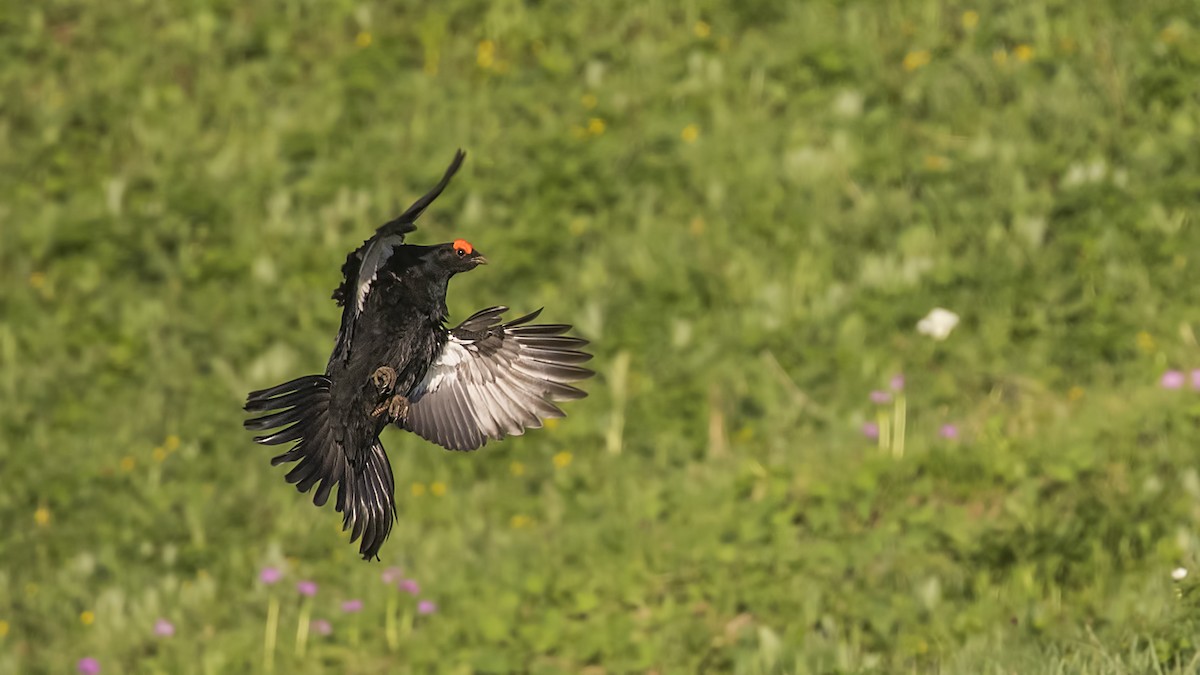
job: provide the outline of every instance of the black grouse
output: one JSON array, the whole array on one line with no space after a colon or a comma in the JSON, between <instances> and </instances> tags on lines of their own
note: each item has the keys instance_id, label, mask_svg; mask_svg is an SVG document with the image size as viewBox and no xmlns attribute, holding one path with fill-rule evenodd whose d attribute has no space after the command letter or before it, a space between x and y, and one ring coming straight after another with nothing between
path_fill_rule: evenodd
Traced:
<instances>
[{"instance_id":1,"label":"black grouse","mask_svg":"<svg viewBox=\"0 0 1200 675\"><path fill-rule=\"evenodd\" d=\"M541 425L543 420L565 415L553 402L583 398L587 393L569 384L595 374L579 365L592 357L581 349L588 341L567 335L570 325L531 323L542 310L503 323L506 306L482 309L451 330L444 327L449 314L445 301L449 279L488 261L465 240L430 246L404 244L405 235L415 230L415 221L446 187L466 156L460 149L439 183L398 217L382 225L361 247L349 254L342 268L344 279L332 296L343 309L340 329L324 374L306 376L250 394L244 409L264 415L245 421L245 428L266 433L254 439L264 445L296 444L271 460L272 465L299 462L285 477L302 493L314 488L313 503L322 507L337 484L336 507L353 542L361 537L360 552L365 559L376 558L396 516L393 473L379 435L391 423L447 449L467 451Z\"/></svg>"}]
</instances>

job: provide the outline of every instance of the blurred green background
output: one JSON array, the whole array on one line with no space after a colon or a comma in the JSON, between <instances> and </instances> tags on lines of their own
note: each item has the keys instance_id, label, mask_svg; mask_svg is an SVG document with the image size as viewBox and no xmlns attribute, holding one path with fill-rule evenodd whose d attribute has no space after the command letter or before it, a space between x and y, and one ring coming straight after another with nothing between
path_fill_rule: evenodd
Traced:
<instances>
[{"instance_id":1,"label":"blurred green background","mask_svg":"<svg viewBox=\"0 0 1200 675\"><path fill-rule=\"evenodd\" d=\"M1199 634L1191 571L1200 561L1200 355L1194 330L1200 315L1200 4L1162 1L689 2L403 2L231 0L45 2L0 6L0 519L0 673L72 672L89 656L107 673L265 673L268 613L279 608L275 672L787 673L878 672L1194 672ZM387 431L401 517L377 564L360 562L334 514L297 495L240 426L245 392L323 369L340 317L329 298L346 252L434 183L458 146L469 152L464 170L421 222L417 244L467 238L494 263L451 284L452 320L494 303L544 312L595 341L597 377L559 425L470 454L450 454L405 433ZM917 333L916 322L939 305L962 317L944 342ZM391 565L421 586L415 596L380 578ZM302 603L297 581L317 581L318 595ZM295 635L319 618L333 634ZM272 565L285 577L269 587L258 574ZM361 613L342 612L345 599L363 599ZM882 422L883 442L863 433Z\"/></svg>"}]
</instances>

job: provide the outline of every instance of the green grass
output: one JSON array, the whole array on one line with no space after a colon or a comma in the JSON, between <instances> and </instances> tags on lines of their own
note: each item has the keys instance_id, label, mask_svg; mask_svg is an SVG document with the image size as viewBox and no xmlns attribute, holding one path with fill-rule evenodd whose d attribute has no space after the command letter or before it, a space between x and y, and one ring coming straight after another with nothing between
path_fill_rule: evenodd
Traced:
<instances>
[{"instance_id":1,"label":"green grass","mask_svg":"<svg viewBox=\"0 0 1200 675\"><path fill-rule=\"evenodd\" d=\"M53 0L0 7L0 520L0 673L71 672L82 656L99 658L105 673L261 673L269 598L281 606L276 672L1193 673L1200 630L1192 582L1200 572L1200 392L1159 388L1164 370L1199 368L1200 6L1181 2L693 2L364 4L212 0L88 3ZM331 509L317 510L289 486L240 426L245 392L323 368L340 316L329 298L346 252L434 182L459 145L470 152L464 170L420 224L419 244L467 237L494 264L454 281L449 301L454 319L498 302L570 323L595 342L597 377L559 425L470 454L448 454L401 432L385 434L397 478L400 519L378 565L359 562ZM904 456L875 447L859 430L878 415L866 396L900 371L907 375ZM297 656L298 579L321 584L310 611L335 627ZM385 567L399 564L440 610L414 617L415 599L380 583ZM914 324L936 305L955 310L963 321L944 343L917 334ZM282 565L286 580L269 589L256 582L262 566ZM176 624L173 639L151 634L159 616ZM341 615L344 598L364 598L362 614ZM959 441L939 438L942 424L958 425Z\"/></svg>"}]
</instances>

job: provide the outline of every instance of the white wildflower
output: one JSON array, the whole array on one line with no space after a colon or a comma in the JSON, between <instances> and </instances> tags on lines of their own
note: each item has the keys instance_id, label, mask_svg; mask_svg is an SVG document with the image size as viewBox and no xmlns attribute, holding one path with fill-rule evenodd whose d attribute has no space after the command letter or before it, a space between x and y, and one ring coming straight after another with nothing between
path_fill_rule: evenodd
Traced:
<instances>
[{"instance_id":1,"label":"white wildflower","mask_svg":"<svg viewBox=\"0 0 1200 675\"><path fill-rule=\"evenodd\" d=\"M917 329L919 333L932 337L934 340L941 341L946 339L959 322L959 315L949 310L939 307L934 309L917 323Z\"/></svg>"},{"instance_id":2,"label":"white wildflower","mask_svg":"<svg viewBox=\"0 0 1200 675\"><path fill-rule=\"evenodd\" d=\"M1171 573L1171 577L1176 581L1181 581L1186 578L1188 574L1188 570L1183 567L1179 567L1174 569Z\"/></svg>"}]
</instances>

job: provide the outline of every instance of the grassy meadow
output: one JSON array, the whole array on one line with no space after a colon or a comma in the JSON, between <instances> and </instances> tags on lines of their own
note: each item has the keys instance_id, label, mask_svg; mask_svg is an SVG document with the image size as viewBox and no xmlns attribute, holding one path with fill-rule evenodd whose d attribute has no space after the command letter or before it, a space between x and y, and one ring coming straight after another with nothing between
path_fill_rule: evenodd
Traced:
<instances>
[{"instance_id":1,"label":"grassy meadow","mask_svg":"<svg viewBox=\"0 0 1200 675\"><path fill-rule=\"evenodd\" d=\"M1200 661L1200 303L1200 6L1193 2L1029 0L627 2L195 0L48 1L0 6L0 629L0 673L118 673L1191 673ZM435 182L458 146L469 152L464 169L420 223L416 244L467 238L493 262L451 283L452 321L495 303L570 324L594 342L596 377L557 425L468 454L448 453L398 430L386 432L401 515L379 563L360 562L335 513L296 493L241 426L245 392L323 369L340 317L330 297L346 252ZM937 306L961 317L944 341L918 332L917 323Z\"/></svg>"}]
</instances>

